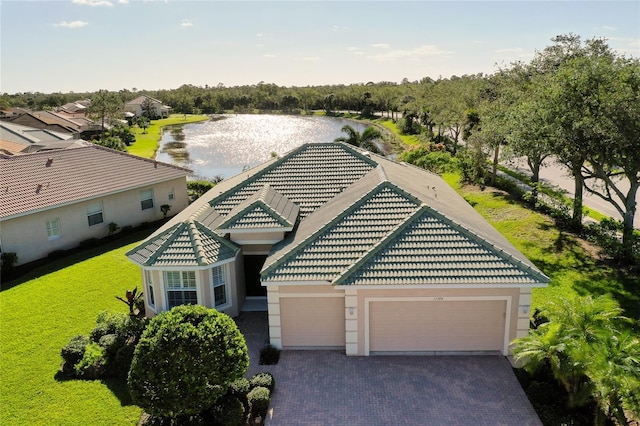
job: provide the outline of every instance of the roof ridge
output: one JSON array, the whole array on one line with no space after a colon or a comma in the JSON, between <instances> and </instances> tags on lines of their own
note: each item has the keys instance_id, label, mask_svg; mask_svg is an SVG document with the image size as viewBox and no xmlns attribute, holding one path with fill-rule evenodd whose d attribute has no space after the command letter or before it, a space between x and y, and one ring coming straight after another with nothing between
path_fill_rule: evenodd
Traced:
<instances>
[{"instance_id":1,"label":"roof ridge","mask_svg":"<svg viewBox=\"0 0 640 426\"><path fill-rule=\"evenodd\" d=\"M264 175L288 160L294 155L304 150L312 144L306 143L292 150L288 153L272 162L272 163L250 176L240 182L207 202L212 207L214 207L217 201L225 198L234 193L239 189L243 187L248 186ZM253 168L261 167L261 163Z\"/></svg>"},{"instance_id":2,"label":"roof ridge","mask_svg":"<svg viewBox=\"0 0 640 426\"><path fill-rule=\"evenodd\" d=\"M200 233L214 239L221 244L225 245L230 248L236 251L241 250L238 246L232 242L221 236L197 220L193 220L193 222Z\"/></svg>"},{"instance_id":3,"label":"roof ridge","mask_svg":"<svg viewBox=\"0 0 640 426\"><path fill-rule=\"evenodd\" d=\"M189 235L196 257L198 265L206 265L206 257L204 249L202 245L202 238L194 220L188 219L186 223Z\"/></svg>"},{"instance_id":4,"label":"roof ridge","mask_svg":"<svg viewBox=\"0 0 640 426\"><path fill-rule=\"evenodd\" d=\"M180 231L185 223L181 222L168 229L163 233L157 236L158 239L163 235L169 235L166 239L153 253L144 263L144 265L148 265L154 262L157 258L159 254L163 252L166 247L171 244L175 235L176 231ZM139 250L141 246L136 246L135 248L126 253L127 256L135 251ZM147 246L156 239L150 239L145 242L144 247L148 247Z\"/></svg>"},{"instance_id":5,"label":"roof ridge","mask_svg":"<svg viewBox=\"0 0 640 426\"><path fill-rule=\"evenodd\" d=\"M323 234L327 229L343 219L345 217L350 214L357 208L369 201L372 194L379 191L383 188L387 188L391 185L396 186L387 181L381 181L355 201L349 205L341 212L334 216L327 222L315 231L302 240L276 260L261 272L265 273L273 269L278 266L298 252L299 248L306 246L311 241L315 240L317 236ZM413 197L409 200L414 201L416 197ZM402 190L403 194L406 192Z\"/></svg>"}]
</instances>

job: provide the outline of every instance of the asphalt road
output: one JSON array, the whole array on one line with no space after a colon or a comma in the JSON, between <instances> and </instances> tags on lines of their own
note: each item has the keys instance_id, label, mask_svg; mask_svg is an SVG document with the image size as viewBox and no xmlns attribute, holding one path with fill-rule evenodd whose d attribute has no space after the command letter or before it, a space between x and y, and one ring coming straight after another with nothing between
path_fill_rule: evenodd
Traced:
<instances>
[{"instance_id":1,"label":"asphalt road","mask_svg":"<svg viewBox=\"0 0 640 426\"><path fill-rule=\"evenodd\" d=\"M560 189L566 191L568 196L574 197L574 180L568 170L565 166L559 165L551 160L547 160L541 169L540 174L540 181ZM585 191L583 197L583 202L586 207L604 214L622 221L622 217L613 205L595 195L589 193ZM506 167L524 174L531 175L530 170L524 159L514 159L501 163ZM624 180L619 183L619 188L624 192L628 191L630 184ZM635 229L640 229L640 213L636 213L634 224Z\"/></svg>"}]
</instances>

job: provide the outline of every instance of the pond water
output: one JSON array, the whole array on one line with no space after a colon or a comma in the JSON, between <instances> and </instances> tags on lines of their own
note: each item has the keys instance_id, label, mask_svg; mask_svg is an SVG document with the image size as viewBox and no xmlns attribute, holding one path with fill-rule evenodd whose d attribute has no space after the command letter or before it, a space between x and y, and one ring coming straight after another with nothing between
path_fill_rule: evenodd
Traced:
<instances>
[{"instance_id":1,"label":"pond water","mask_svg":"<svg viewBox=\"0 0 640 426\"><path fill-rule=\"evenodd\" d=\"M244 169L253 167L269 159L274 152L280 156L305 143L315 143L332 142L336 137L347 136L340 129L347 123L356 130L362 132L366 126L354 121L337 118L313 116L261 115L222 115L215 117L210 121L164 128L159 150L156 156L156 160L185 167L193 170L193 177L211 179L217 176L227 178L239 173Z\"/></svg>"}]
</instances>

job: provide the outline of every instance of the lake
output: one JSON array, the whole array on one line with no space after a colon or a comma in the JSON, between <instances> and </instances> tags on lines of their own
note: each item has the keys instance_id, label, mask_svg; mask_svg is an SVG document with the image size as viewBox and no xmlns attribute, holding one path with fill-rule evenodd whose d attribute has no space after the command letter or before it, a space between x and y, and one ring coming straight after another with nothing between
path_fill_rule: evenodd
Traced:
<instances>
[{"instance_id":1,"label":"lake","mask_svg":"<svg viewBox=\"0 0 640 426\"><path fill-rule=\"evenodd\" d=\"M338 118L315 116L259 115L216 115L211 121L168 127L164 128L159 150L156 156L156 160L185 167L193 170L193 177L209 179L219 176L227 178L239 173L244 169L253 167L271 158L273 152L280 156L305 143L314 143L333 142L335 138L346 135L340 131L345 124L351 125L355 130L362 132L367 126L354 121Z\"/></svg>"}]
</instances>

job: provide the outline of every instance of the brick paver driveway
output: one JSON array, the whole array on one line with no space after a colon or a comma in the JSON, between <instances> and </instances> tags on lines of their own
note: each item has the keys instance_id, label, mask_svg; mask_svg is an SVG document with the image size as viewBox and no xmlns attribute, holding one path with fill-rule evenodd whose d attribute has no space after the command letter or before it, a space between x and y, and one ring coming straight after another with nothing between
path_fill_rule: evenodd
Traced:
<instances>
[{"instance_id":1,"label":"brick paver driveway","mask_svg":"<svg viewBox=\"0 0 640 426\"><path fill-rule=\"evenodd\" d=\"M275 375L276 385L266 423L270 425L509 425L542 425L511 369L510 363L503 356L391 356L349 357L338 351L283 351L278 366L257 366L257 353L266 336L266 327L256 329L245 324L239 324L247 338L252 359L250 374L260 371L270 371Z\"/></svg>"}]
</instances>

